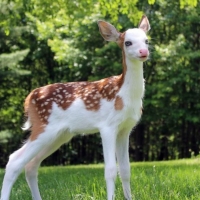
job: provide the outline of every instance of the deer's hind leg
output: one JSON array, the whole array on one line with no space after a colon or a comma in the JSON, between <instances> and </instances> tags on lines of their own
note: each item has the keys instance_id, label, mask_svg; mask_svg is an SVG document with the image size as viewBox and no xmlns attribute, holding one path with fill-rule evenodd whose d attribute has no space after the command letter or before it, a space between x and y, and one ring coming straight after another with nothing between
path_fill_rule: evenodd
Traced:
<instances>
[{"instance_id":1,"label":"deer's hind leg","mask_svg":"<svg viewBox=\"0 0 200 200\"><path fill-rule=\"evenodd\" d=\"M28 163L46 147L51 143L51 144L59 137L58 133L58 129L54 131L46 130L40 134L35 140L29 140L18 150L11 154L8 162L6 168L6 170L3 182L1 193L1 200L8 200L10 196L11 189L17 178L27 164Z\"/></svg>"},{"instance_id":2,"label":"deer's hind leg","mask_svg":"<svg viewBox=\"0 0 200 200\"><path fill-rule=\"evenodd\" d=\"M1 200L8 200L10 195L11 189L17 178L24 168L27 163L39 152L44 148L44 144L42 144L42 141L38 140L33 141L29 141L25 144L21 148L10 155L9 160L6 167L6 170L3 182L1 193Z\"/></svg>"},{"instance_id":3,"label":"deer's hind leg","mask_svg":"<svg viewBox=\"0 0 200 200\"><path fill-rule=\"evenodd\" d=\"M66 134L63 134L58 138L51 144L50 144L46 147L29 162L25 167L26 179L32 194L32 198L35 199L40 200L43 198L41 198L38 186L37 176L37 172L40 165L42 161L50 155L59 148L62 144L66 143L71 140L72 136L72 135L68 133L64 133Z\"/></svg>"},{"instance_id":4,"label":"deer's hind leg","mask_svg":"<svg viewBox=\"0 0 200 200\"><path fill-rule=\"evenodd\" d=\"M6 169L3 181L1 193L1 200L8 200L10 195L11 189L14 183L21 172L23 168L23 160L19 158L23 155L24 151L25 153L26 145L28 144L25 144L19 149L10 155L9 160L6 166Z\"/></svg>"}]
</instances>

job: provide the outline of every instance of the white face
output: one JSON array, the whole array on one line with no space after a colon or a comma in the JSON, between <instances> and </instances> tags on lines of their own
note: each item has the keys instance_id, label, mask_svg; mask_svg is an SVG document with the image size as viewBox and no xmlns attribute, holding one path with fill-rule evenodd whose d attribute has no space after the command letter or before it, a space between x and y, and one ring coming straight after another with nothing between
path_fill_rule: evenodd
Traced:
<instances>
[{"instance_id":1,"label":"white face","mask_svg":"<svg viewBox=\"0 0 200 200\"><path fill-rule=\"evenodd\" d=\"M128 29L125 34L124 43L124 50L127 57L132 60L134 59L138 60L143 61L143 62L147 60L149 55L148 44L148 39L145 33L142 29L135 28L133 29Z\"/></svg>"}]
</instances>

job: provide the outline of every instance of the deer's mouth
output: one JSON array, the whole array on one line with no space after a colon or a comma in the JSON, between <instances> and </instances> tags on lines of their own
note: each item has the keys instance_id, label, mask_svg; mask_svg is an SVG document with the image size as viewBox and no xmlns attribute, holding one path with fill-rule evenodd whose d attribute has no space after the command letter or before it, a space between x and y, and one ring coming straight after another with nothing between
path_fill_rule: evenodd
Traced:
<instances>
[{"instance_id":1,"label":"deer's mouth","mask_svg":"<svg viewBox=\"0 0 200 200\"><path fill-rule=\"evenodd\" d=\"M138 58L142 61L146 61L148 58L148 56L141 56Z\"/></svg>"}]
</instances>

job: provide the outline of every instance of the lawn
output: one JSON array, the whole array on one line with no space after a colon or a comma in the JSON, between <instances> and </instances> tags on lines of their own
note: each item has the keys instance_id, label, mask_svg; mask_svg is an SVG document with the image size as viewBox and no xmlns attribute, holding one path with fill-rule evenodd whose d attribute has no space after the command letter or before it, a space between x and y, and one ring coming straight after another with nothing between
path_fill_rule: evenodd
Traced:
<instances>
[{"instance_id":1,"label":"lawn","mask_svg":"<svg viewBox=\"0 0 200 200\"><path fill-rule=\"evenodd\" d=\"M183 160L160 162L149 162L131 163L131 169L132 173L131 180L131 184L132 192L136 200L196 200L200 199L200 159L185 159ZM106 200L106 190L104 178L103 165L80 165L82 166L46 167L41 167L39 171L39 186L43 200ZM31 195L23 174L22 174L12 189L11 200L31 200ZM123 197L121 183L119 178L116 179L116 200L123 200ZM2 184L4 170L0 169L0 180Z\"/></svg>"}]
</instances>

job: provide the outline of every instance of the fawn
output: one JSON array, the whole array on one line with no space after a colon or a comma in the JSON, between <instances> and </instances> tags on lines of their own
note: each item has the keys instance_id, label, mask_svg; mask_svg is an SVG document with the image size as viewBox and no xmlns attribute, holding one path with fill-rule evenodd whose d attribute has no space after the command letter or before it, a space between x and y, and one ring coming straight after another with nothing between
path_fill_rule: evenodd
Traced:
<instances>
[{"instance_id":1,"label":"fawn","mask_svg":"<svg viewBox=\"0 0 200 200\"><path fill-rule=\"evenodd\" d=\"M79 82L57 83L38 88L32 91L26 99L24 104L25 114L27 117L27 121L24 126L24 130L31 130L31 135L22 147L10 155L3 182L1 194L1 200L7 200L9 199L12 186L23 169L25 168L26 179L31 191L33 200L41 200L40 194L37 181L37 172L41 162L65 143L69 142L75 134L83 133L88 134L100 132L102 140L103 150L105 165L105 177L107 189L107 200L114 200L115 180L117 173L117 166L116 162L118 162L125 200L131 200L130 177L130 169L128 149L130 132L140 119L142 107L142 100L144 93L143 62L147 60L149 55L147 33L150 29L148 18L144 15L142 17L138 28L129 29L123 33L118 32L114 26L104 21L98 21L99 30L103 38L107 41L115 41L122 50L123 62L122 60L123 70L121 75L115 76L92 82Z\"/></svg>"}]
</instances>

